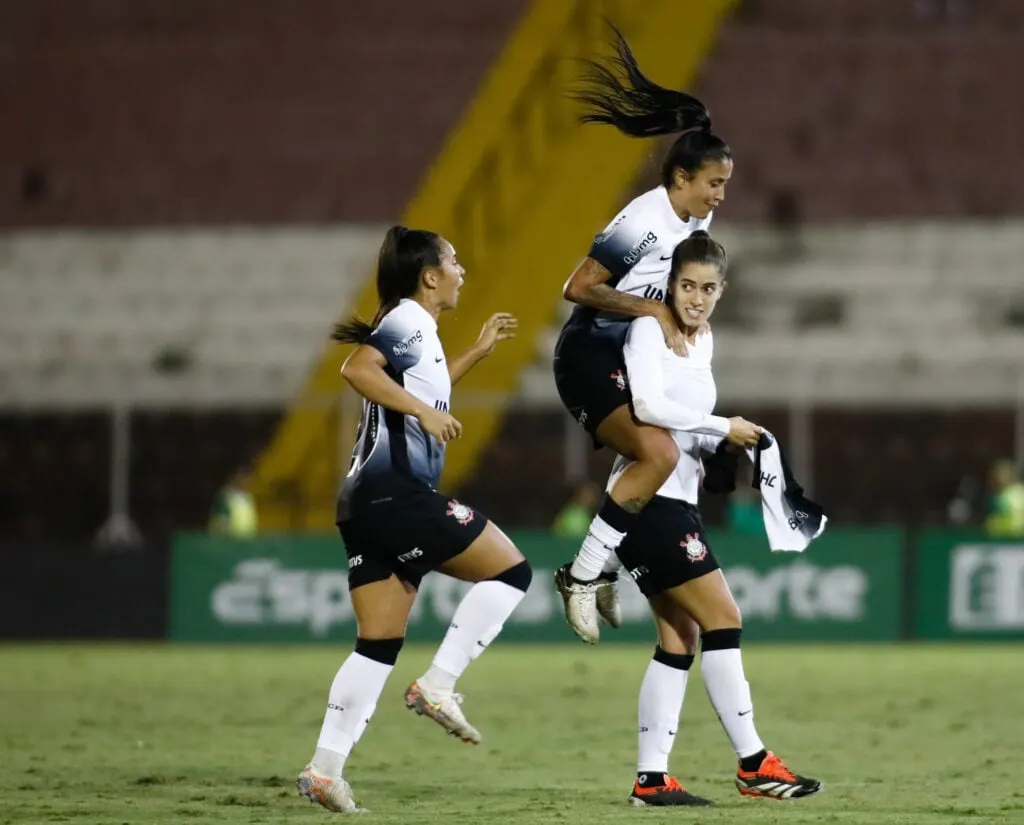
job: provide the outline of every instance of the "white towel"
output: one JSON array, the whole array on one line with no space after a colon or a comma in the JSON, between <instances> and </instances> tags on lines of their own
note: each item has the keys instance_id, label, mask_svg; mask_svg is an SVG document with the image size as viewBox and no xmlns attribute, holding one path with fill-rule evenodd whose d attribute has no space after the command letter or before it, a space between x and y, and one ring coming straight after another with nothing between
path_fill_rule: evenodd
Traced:
<instances>
[{"instance_id":1,"label":"white towel","mask_svg":"<svg viewBox=\"0 0 1024 825\"><path fill-rule=\"evenodd\" d=\"M792 551L801 552L824 531L828 520L821 507L805 497L803 489L795 480L774 436L769 431L764 431L758 445L746 451L754 467L752 487L760 491L762 498L762 514L771 551Z\"/></svg>"}]
</instances>

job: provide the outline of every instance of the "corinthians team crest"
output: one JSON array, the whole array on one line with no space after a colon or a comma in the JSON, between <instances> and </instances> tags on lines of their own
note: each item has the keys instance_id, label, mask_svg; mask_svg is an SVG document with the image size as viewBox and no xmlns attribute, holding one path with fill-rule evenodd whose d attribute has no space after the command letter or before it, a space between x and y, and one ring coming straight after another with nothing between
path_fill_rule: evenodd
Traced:
<instances>
[{"instance_id":1,"label":"corinthians team crest","mask_svg":"<svg viewBox=\"0 0 1024 825\"><path fill-rule=\"evenodd\" d=\"M687 534L685 542L680 542L680 546L684 547L688 558L692 562L702 561L707 556L707 548L700 539L698 532L694 534Z\"/></svg>"},{"instance_id":2,"label":"corinthians team crest","mask_svg":"<svg viewBox=\"0 0 1024 825\"><path fill-rule=\"evenodd\" d=\"M448 508L446 515L454 517L458 523L465 525L470 523L474 517L474 511L468 506L453 500L448 501Z\"/></svg>"}]
</instances>

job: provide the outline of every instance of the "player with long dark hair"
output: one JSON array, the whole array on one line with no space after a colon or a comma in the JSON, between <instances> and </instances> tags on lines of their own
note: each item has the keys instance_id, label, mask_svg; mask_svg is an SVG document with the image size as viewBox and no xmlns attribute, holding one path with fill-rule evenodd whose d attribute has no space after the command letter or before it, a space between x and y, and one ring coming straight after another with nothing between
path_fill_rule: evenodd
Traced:
<instances>
[{"instance_id":1,"label":"player with long dark hair","mask_svg":"<svg viewBox=\"0 0 1024 825\"><path fill-rule=\"evenodd\" d=\"M315 754L298 779L299 794L335 812L358 811L351 789L341 775L347 758L366 727L402 647L408 618L422 577L432 570L473 584L456 609L452 622L428 670L406 689L407 708L433 719L451 735L472 744L482 739L461 710L462 695L453 692L458 678L495 638L528 589L532 575L530 565L504 533L472 507L437 491L448 441L460 437L462 426L449 412L451 386L491 352L498 341L513 336L516 318L504 313L493 315L485 324L474 347L448 360L437 333L437 316L456 306L464 272L450 243L435 233L397 226L388 231L380 252L376 279L380 304L372 324L354 318L337 327L333 337L340 342L359 344L343 365L342 376L365 399L352 461L338 498L337 522L347 551L350 595L357 622L355 649L334 677Z\"/></svg>"},{"instance_id":2,"label":"player with long dark hair","mask_svg":"<svg viewBox=\"0 0 1024 825\"><path fill-rule=\"evenodd\" d=\"M664 300L673 249L695 231L708 229L714 209L721 204L734 167L730 147L712 131L709 112L702 102L691 95L658 86L641 71L625 38L614 28L616 56L605 61L588 61L582 84L573 94L585 106L582 123L608 124L630 137L650 137L679 133L661 164L661 185L634 199L596 236L587 255L565 284L564 297L577 305L559 337L554 356L555 381L564 406L598 443L633 461L607 493L573 562L560 568L555 577L570 626L587 643L599 641L598 614L615 627L622 621L616 589L618 563L613 554L644 508L675 468L679 455L672 436L662 428L644 424L634 417L621 346L633 318L653 317L672 351L685 356L687 345ZM731 432L720 423L696 426L694 432L725 436ZM743 443L755 444L758 436L750 430L731 434Z\"/></svg>"}]
</instances>

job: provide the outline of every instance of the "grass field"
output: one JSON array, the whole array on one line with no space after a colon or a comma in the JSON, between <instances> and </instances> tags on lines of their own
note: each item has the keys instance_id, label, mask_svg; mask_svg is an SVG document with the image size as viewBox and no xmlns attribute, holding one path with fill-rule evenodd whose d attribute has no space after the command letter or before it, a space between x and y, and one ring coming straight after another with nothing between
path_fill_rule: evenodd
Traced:
<instances>
[{"instance_id":1,"label":"grass field","mask_svg":"<svg viewBox=\"0 0 1024 825\"><path fill-rule=\"evenodd\" d=\"M463 678L467 716L483 731L484 743L476 749L446 737L434 724L403 709L400 692L429 661L429 648L406 649L346 773L360 801L379 823L661 823L1024 823L1024 787L1017 781L1024 744L1024 665L1021 647L751 647L746 658L761 736L797 769L826 781L823 795L795 802L742 799L732 787L733 755L697 678L691 681L672 765L684 785L719 802L716 809L660 811L625 806L635 767L635 696L649 653L648 647L518 647L497 643ZM313 750L329 684L344 651L326 648L235 649L115 646L9 646L0 650L0 823L75 822L85 825L144 823L314 823L332 816L294 795L294 778Z\"/></svg>"}]
</instances>

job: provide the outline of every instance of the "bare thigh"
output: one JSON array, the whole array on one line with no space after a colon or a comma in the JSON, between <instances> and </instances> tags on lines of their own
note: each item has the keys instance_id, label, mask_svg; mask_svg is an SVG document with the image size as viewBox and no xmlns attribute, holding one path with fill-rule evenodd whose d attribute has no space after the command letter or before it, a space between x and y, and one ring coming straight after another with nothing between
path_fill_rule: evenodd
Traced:
<instances>
[{"instance_id":1,"label":"bare thigh","mask_svg":"<svg viewBox=\"0 0 1024 825\"><path fill-rule=\"evenodd\" d=\"M409 583L392 574L388 579L362 585L350 591L350 596L357 622L357 633L359 637L366 639L404 638L409 614L416 596L416 589Z\"/></svg>"},{"instance_id":2,"label":"bare thigh","mask_svg":"<svg viewBox=\"0 0 1024 825\"><path fill-rule=\"evenodd\" d=\"M650 599L649 604L653 613L658 635L658 645L668 653L683 655L693 655L696 651L699 635L699 627L689 613L666 594L662 593Z\"/></svg>"},{"instance_id":3,"label":"bare thigh","mask_svg":"<svg viewBox=\"0 0 1024 825\"><path fill-rule=\"evenodd\" d=\"M716 570L708 574L686 582L661 594L669 599L692 616L703 631L742 627L742 616L721 570Z\"/></svg>"},{"instance_id":4,"label":"bare thigh","mask_svg":"<svg viewBox=\"0 0 1024 825\"><path fill-rule=\"evenodd\" d=\"M481 534L462 552L443 563L438 569L445 574L464 581L477 582L492 579L509 569L523 562L525 558L512 542L494 523L489 521Z\"/></svg>"}]
</instances>

